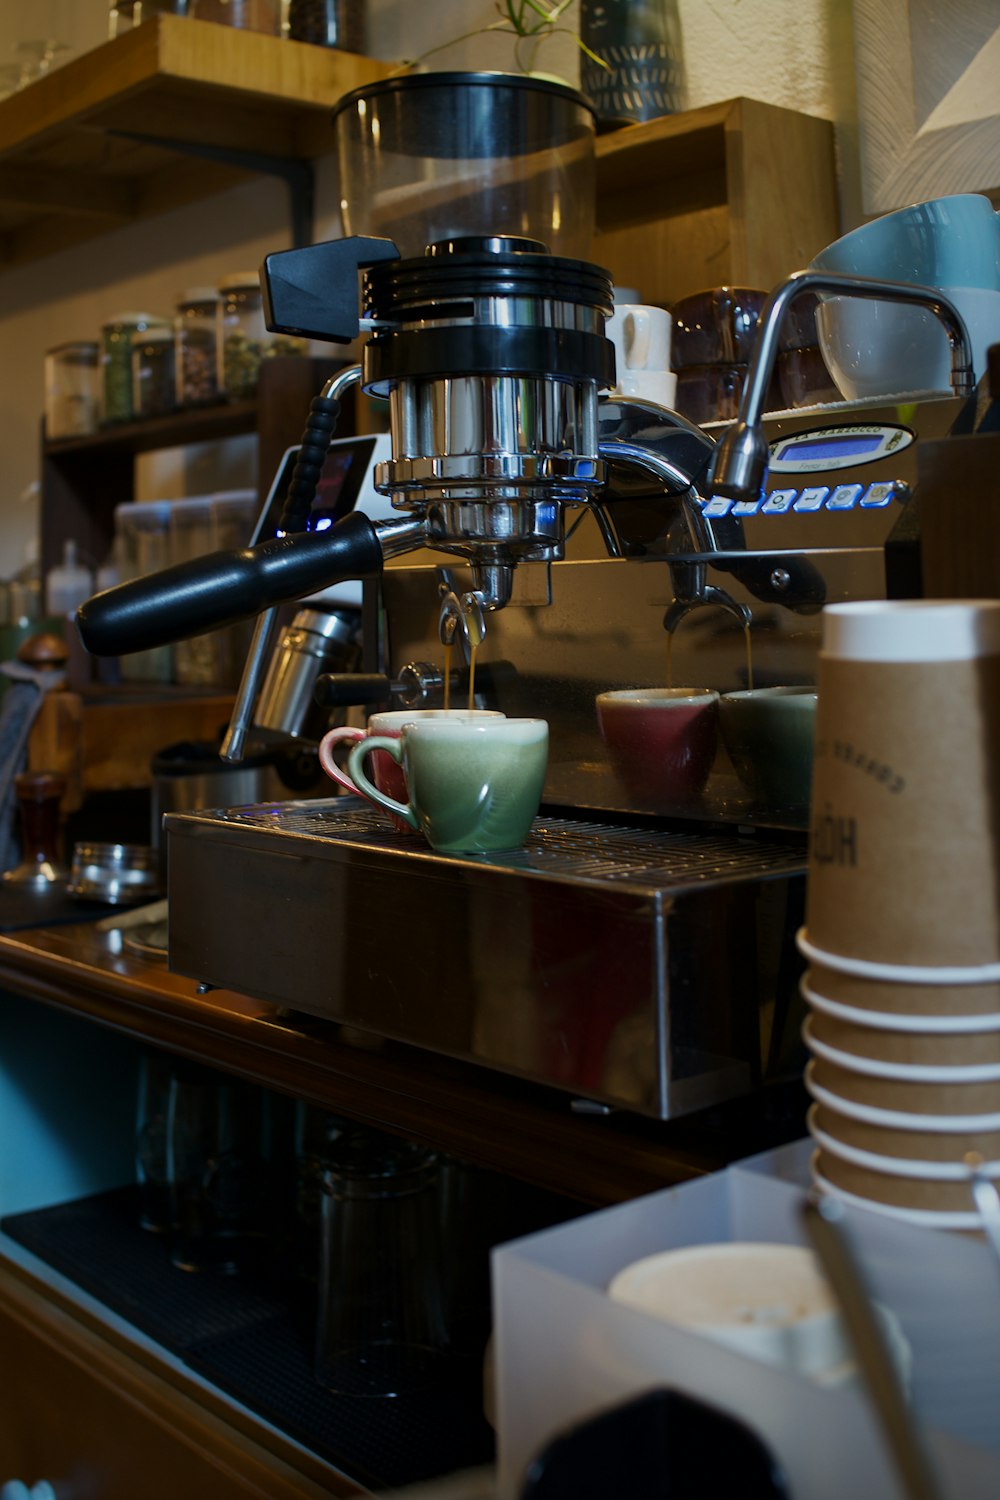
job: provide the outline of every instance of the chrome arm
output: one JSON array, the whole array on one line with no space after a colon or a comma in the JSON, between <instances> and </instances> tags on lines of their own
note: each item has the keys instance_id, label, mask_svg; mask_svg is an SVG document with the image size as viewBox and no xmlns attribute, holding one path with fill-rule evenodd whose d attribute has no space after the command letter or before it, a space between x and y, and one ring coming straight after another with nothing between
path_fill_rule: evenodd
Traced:
<instances>
[{"instance_id":1,"label":"chrome arm","mask_svg":"<svg viewBox=\"0 0 1000 1500\"><path fill-rule=\"evenodd\" d=\"M951 380L955 395L966 396L976 389L971 348L965 325L956 307L940 290L907 283L869 279L814 271L797 272L773 291L762 310L738 417L722 438L712 458L707 481L707 493L748 500L758 496L766 476L769 452L761 424L764 404L776 362L782 323L790 304L804 293L824 293L909 303L928 309L942 322L951 350Z\"/></svg>"}]
</instances>

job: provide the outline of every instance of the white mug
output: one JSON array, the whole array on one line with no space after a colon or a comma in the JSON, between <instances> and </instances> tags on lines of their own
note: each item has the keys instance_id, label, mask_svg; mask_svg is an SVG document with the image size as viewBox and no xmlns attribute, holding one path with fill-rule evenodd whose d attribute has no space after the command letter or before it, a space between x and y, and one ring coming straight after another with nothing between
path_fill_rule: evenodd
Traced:
<instances>
[{"instance_id":1,"label":"white mug","mask_svg":"<svg viewBox=\"0 0 1000 1500\"><path fill-rule=\"evenodd\" d=\"M661 307L634 303L616 303L613 315L606 325L606 336L615 345L617 374L614 393L650 401L666 407L672 407L676 392L676 376L670 371L672 319L670 313Z\"/></svg>"}]
</instances>

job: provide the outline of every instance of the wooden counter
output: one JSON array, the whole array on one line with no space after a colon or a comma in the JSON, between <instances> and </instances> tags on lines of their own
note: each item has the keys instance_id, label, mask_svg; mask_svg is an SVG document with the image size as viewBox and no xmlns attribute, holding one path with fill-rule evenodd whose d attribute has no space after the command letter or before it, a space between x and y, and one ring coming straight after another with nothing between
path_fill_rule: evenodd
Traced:
<instances>
[{"instance_id":1,"label":"wooden counter","mask_svg":"<svg viewBox=\"0 0 1000 1500\"><path fill-rule=\"evenodd\" d=\"M569 1096L413 1048L348 1034L339 1025L300 1015L287 1016L271 1004L219 989L199 996L196 984L126 950L121 932L83 923L0 935L0 985L10 991L76 1013L107 1027L365 1122L395 1129L452 1153L590 1203L614 1203L720 1168L730 1161L804 1134L804 1096L797 1082L673 1122L659 1123L624 1114L577 1113Z\"/></svg>"}]
</instances>

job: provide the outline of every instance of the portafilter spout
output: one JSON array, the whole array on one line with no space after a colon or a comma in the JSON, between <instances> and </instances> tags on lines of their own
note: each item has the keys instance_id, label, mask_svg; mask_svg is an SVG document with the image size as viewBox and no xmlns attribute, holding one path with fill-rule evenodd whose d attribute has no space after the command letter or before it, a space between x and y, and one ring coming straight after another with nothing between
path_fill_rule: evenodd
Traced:
<instances>
[{"instance_id":1,"label":"portafilter spout","mask_svg":"<svg viewBox=\"0 0 1000 1500\"><path fill-rule=\"evenodd\" d=\"M752 501L760 492L767 473L769 449L762 427L762 414L777 355L781 327L790 304L804 293L824 293L914 304L932 312L942 323L951 348L951 377L954 394L965 397L975 389L971 344L962 318L952 301L940 290L916 284L856 277L824 272L805 271L794 274L773 291L762 310L738 417L720 441L708 469L705 493Z\"/></svg>"}]
</instances>

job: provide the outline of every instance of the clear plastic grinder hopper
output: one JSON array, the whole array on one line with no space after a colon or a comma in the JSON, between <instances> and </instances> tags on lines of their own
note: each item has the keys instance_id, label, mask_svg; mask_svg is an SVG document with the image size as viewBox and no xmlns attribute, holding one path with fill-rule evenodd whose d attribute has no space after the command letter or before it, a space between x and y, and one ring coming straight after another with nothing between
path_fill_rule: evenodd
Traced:
<instances>
[{"instance_id":1,"label":"clear plastic grinder hopper","mask_svg":"<svg viewBox=\"0 0 1000 1500\"><path fill-rule=\"evenodd\" d=\"M555 255L579 259L590 258L595 206L594 113L584 96L556 81L501 73L437 72L394 77L349 93L337 104L333 116L341 189L344 234L392 238L404 257L421 255L428 244L458 236L507 234L538 239Z\"/></svg>"}]
</instances>

